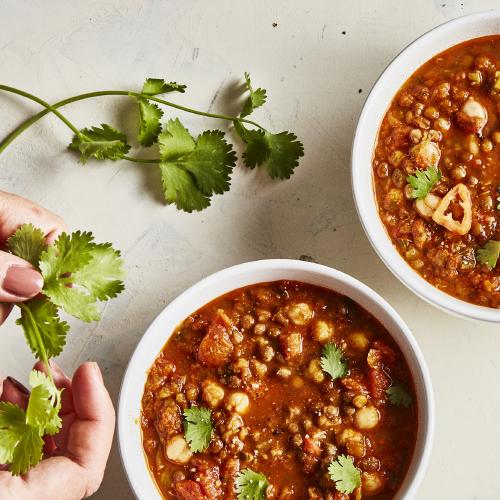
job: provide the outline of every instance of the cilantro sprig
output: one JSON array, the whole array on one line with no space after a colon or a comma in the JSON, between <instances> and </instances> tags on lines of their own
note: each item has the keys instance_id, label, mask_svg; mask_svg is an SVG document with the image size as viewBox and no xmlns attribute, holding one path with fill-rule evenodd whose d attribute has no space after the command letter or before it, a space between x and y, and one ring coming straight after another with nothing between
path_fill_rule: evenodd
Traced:
<instances>
[{"instance_id":1,"label":"cilantro sprig","mask_svg":"<svg viewBox=\"0 0 500 500\"><path fill-rule=\"evenodd\" d=\"M429 194L435 185L442 178L442 172L436 166L432 166L424 170L417 170L414 175L410 175L407 177L407 181L410 185L412 189L411 192L411 197L415 199L423 199Z\"/></svg>"},{"instance_id":2,"label":"cilantro sprig","mask_svg":"<svg viewBox=\"0 0 500 500\"><path fill-rule=\"evenodd\" d=\"M43 458L43 436L57 434L63 424L60 417L62 391L55 386L52 375L49 360L62 352L70 326L58 316L60 309L86 322L101 319L95 303L114 297L123 290L123 278L122 262L119 252L113 249L109 243L96 244L91 233L75 232L69 235L63 232L51 247L46 246L43 232L30 224L24 224L7 241L7 249L13 254L28 261L38 268L44 279L44 285L40 296L18 305L21 310L21 317L15 322L22 327L27 342L34 355L44 363L47 374L33 370L29 378L31 392L26 411L12 403L0 402L0 463L9 465L13 475L23 474Z\"/></svg>"},{"instance_id":3,"label":"cilantro sprig","mask_svg":"<svg viewBox=\"0 0 500 500\"><path fill-rule=\"evenodd\" d=\"M361 474L359 469L355 467L353 460L350 456L340 455L337 460L330 463L328 470L329 476L335 483L336 489L342 493L350 494L357 488L361 486Z\"/></svg>"},{"instance_id":4,"label":"cilantro sprig","mask_svg":"<svg viewBox=\"0 0 500 500\"><path fill-rule=\"evenodd\" d=\"M394 384L393 386L389 387L386 391L388 398L392 405L397 406L402 406L407 408L411 405L413 401L411 396L403 386L399 384Z\"/></svg>"},{"instance_id":5,"label":"cilantro sprig","mask_svg":"<svg viewBox=\"0 0 500 500\"><path fill-rule=\"evenodd\" d=\"M4 85L0 85L1 90L19 95L36 102L45 108L12 131L0 144L0 155L16 137L49 112L53 113L71 129L74 135L68 149L79 152L81 164L85 164L90 159L115 161L124 160L147 165L157 165L159 171L158 180L162 187L166 204L175 204L178 209L189 212L202 210L209 206L213 196L229 191L231 174L236 162L236 155L231 145L226 141L223 130L205 130L195 139L177 118L171 118L162 124L164 113L160 106L165 106L189 113L232 122L237 136L247 145L242 156L247 168L263 167L272 179L289 179L304 153L303 145L292 132L273 133L248 117L258 108L266 103L267 91L262 88L253 88L249 73L245 73L245 90L248 94L239 116L229 116L196 110L158 97L168 93L184 93L187 86L161 79L148 78L140 91L101 91L78 95L51 105L30 93ZM141 146L148 147L158 144L159 154L158 158L144 158L129 156L131 141L123 132L108 124L77 129L57 108L77 101L108 95L130 96L138 105L139 125L137 141Z\"/></svg>"},{"instance_id":6,"label":"cilantro sprig","mask_svg":"<svg viewBox=\"0 0 500 500\"><path fill-rule=\"evenodd\" d=\"M266 497L266 491L269 485L269 483L265 475L247 468L241 471L238 475L236 481L236 489L238 496L238 500L264 500Z\"/></svg>"},{"instance_id":7,"label":"cilantro sprig","mask_svg":"<svg viewBox=\"0 0 500 500\"><path fill-rule=\"evenodd\" d=\"M185 438L190 448L193 453L204 451L210 444L213 428L211 418L211 412L209 409L202 407L198 408L194 407L189 409L184 410L184 426Z\"/></svg>"},{"instance_id":8,"label":"cilantro sprig","mask_svg":"<svg viewBox=\"0 0 500 500\"><path fill-rule=\"evenodd\" d=\"M477 259L480 263L485 265L491 270L495 268L497 264L498 260L500 256L500 241L493 240L489 240L482 248L477 251Z\"/></svg>"},{"instance_id":9,"label":"cilantro sprig","mask_svg":"<svg viewBox=\"0 0 500 500\"><path fill-rule=\"evenodd\" d=\"M345 376L347 372L347 362L343 360L343 354L340 348L339 348L333 343L329 343L324 346L322 353L322 356L320 362L322 369L327 373L334 379L341 378Z\"/></svg>"}]
</instances>

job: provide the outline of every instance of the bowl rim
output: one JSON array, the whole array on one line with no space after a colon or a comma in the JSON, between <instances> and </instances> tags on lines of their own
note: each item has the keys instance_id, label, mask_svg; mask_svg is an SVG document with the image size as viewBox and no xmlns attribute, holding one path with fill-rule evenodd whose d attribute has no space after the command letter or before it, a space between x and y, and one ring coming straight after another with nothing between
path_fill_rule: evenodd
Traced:
<instances>
[{"instance_id":1,"label":"bowl rim","mask_svg":"<svg viewBox=\"0 0 500 500\"><path fill-rule=\"evenodd\" d=\"M394 246L379 216L373 186L373 171L371 164L375 142L371 144L369 164L370 192L371 196L367 196L365 168L368 163L364 149L366 138L376 126L375 140L383 117L399 88L404 84L405 80L400 81L396 91L387 96L387 105L380 120L374 122L369 119L373 107L382 94L391 74L412 57L416 58L422 46L431 40L443 37L445 33L458 32L464 26L479 26L489 21L498 21L498 34L500 34L500 9L492 9L462 16L445 22L433 28L421 35L401 50L385 68L375 82L367 97L359 116L357 125L351 148L351 184L357 213L367 237L375 251L386 266L400 281L419 297L428 303L444 311L463 318L500 324L500 310L466 302L442 291L432 285L413 269L399 253ZM407 74L406 79L423 64L447 48L443 48L430 53ZM464 36L462 42L449 43L448 48L468 40L492 34L488 32L474 36Z\"/></svg>"},{"instance_id":2,"label":"bowl rim","mask_svg":"<svg viewBox=\"0 0 500 500\"><path fill-rule=\"evenodd\" d=\"M159 331L166 331L161 325L169 322L168 317L174 315L177 307L184 302L193 302L196 294L208 293L216 286L227 288L227 292L219 293L215 292L211 300L234 289L262 282L284 279L294 279L307 283L317 284L351 297L370 313L376 308L379 314L373 316L385 326L391 322L390 334L401 349L410 368L419 400L418 413L419 428L414 453L409 468L412 474L407 474L397 494L397 498L413 498L424 476L430 457L434 435L435 421L435 405L431 379L427 365L419 346L410 329L392 306L374 290L355 278L335 269L315 263L286 259L269 259L249 262L233 266L214 273L194 284L167 305L156 317L147 329L137 345L130 359L123 379L119 397L118 416L118 444L119 452L128 481L137 498L161 498L154 480L146 463L141 439L140 452L141 462L137 448L137 433L142 434L137 420L140 415L130 413L131 406L136 406L133 393L142 395L147 372L161 348L152 352L146 346ZM175 326L163 336L162 345L166 343ZM271 278L252 280L254 274L267 275ZM335 283L335 287L318 283L321 281ZM200 306L192 305L191 313L197 310ZM242 283L237 285L231 284L235 280ZM144 496L144 487L149 491Z\"/></svg>"}]
</instances>

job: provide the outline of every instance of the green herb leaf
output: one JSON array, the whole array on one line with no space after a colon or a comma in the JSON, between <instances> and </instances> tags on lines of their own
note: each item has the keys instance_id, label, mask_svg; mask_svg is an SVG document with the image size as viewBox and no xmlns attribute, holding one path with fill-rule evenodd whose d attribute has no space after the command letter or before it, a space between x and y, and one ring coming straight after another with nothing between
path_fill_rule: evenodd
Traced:
<instances>
[{"instance_id":1,"label":"green herb leaf","mask_svg":"<svg viewBox=\"0 0 500 500\"><path fill-rule=\"evenodd\" d=\"M148 78L144 83L143 88L141 93L152 96L158 95L175 91L182 93L185 93L186 85L179 84L175 82L167 82L163 79Z\"/></svg>"},{"instance_id":2,"label":"green herb leaf","mask_svg":"<svg viewBox=\"0 0 500 500\"><path fill-rule=\"evenodd\" d=\"M101 127L95 127L82 129L79 134L74 136L73 140L69 146L69 149L81 152L80 162L85 164L89 158L93 157L99 160L107 159L115 161L123 158L130 149L130 145L128 144L126 135L114 128L106 124L101 124Z\"/></svg>"},{"instance_id":3,"label":"green herb leaf","mask_svg":"<svg viewBox=\"0 0 500 500\"><path fill-rule=\"evenodd\" d=\"M500 256L500 241L490 240L485 244L485 246L477 251L477 259L480 263L485 265L491 270L495 268L497 264L498 260Z\"/></svg>"},{"instance_id":4,"label":"green herb leaf","mask_svg":"<svg viewBox=\"0 0 500 500\"><path fill-rule=\"evenodd\" d=\"M262 88L259 88L255 90L252 87L249 73L245 71L244 75L245 79L245 84L246 88L250 94L244 105L243 109L239 117L244 117L250 114L257 108L263 105L266 101L266 90Z\"/></svg>"},{"instance_id":5,"label":"green herb leaf","mask_svg":"<svg viewBox=\"0 0 500 500\"><path fill-rule=\"evenodd\" d=\"M61 408L61 398L62 390L57 389L52 381L43 373L35 370L34 370L30 374L29 383L32 388L26 413L26 422L31 426L39 429L40 436L47 434L52 435L56 434L62 426L62 421L59 416L59 412Z\"/></svg>"},{"instance_id":6,"label":"green herb leaf","mask_svg":"<svg viewBox=\"0 0 500 500\"><path fill-rule=\"evenodd\" d=\"M397 406L402 406L406 408L412 404L412 398L404 388L400 384L395 384L386 390L386 393L392 405Z\"/></svg>"},{"instance_id":7,"label":"green herb leaf","mask_svg":"<svg viewBox=\"0 0 500 500\"><path fill-rule=\"evenodd\" d=\"M274 134L260 130L251 130L247 129L239 122L234 121L236 131L243 141L247 142L247 147L243 155L246 166L253 169L257 166L264 166L271 178L288 179L292 175L295 168L299 162L299 158L304 155L304 149L302 144L293 133L285 132Z\"/></svg>"},{"instance_id":8,"label":"green herb leaf","mask_svg":"<svg viewBox=\"0 0 500 500\"><path fill-rule=\"evenodd\" d=\"M211 411L209 409L202 407L199 408L196 407L184 410L184 428L186 441L187 441L192 452L197 453L205 450L210 444L212 433Z\"/></svg>"},{"instance_id":9,"label":"green herb leaf","mask_svg":"<svg viewBox=\"0 0 500 500\"><path fill-rule=\"evenodd\" d=\"M341 350L333 343L329 343L324 346L321 359L321 366L323 370L327 373L334 379L341 378L345 376L347 372L347 363L343 359L343 354Z\"/></svg>"},{"instance_id":10,"label":"green herb leaf","mask_svg":"<svg viewBox=\"0 0 500 500\"><path fill-rule=\"evenodd\" d=\"M23 328L26 340L31 350L39 360L43 359L39 344L36 328L39 334L47 355L49 358L58 356L62 351L66 342L66 337L69 330L69 324L59 319L57 307L45 298L36 298L24 303L21 313L21 317L15 322ZM29 308L29 313L25 310Z\"/></svg>"},{"instance_id":11,"label":"green herb leaf","mask_svg":"<svg viewBox=\"0 0 500 500\"><path fill-rule=\"evenodd\" d=\"M337 460L331 463L328 468L329 477L335 482L336 489L342 493L349 494L353 492L357 488L361 486L361 473L355 466L352 458L344 455L340 455Z\"/></svg>"},{"instance_id":12,"label":"green herb leaf","mask_svg":"<svg viewBox=\"0 0 500 500\"><path fill-rule=\"evenodd\" d=\"M441 179L442 175L441 171L436 167L432 166L424 170L417 170L414 175L410 175L407 177L407 181L412 188L411 197L415 199L423 199L430 193L436 183Z\"/></svg>"},{"instance_id":13,"label":"green herb leaf","mask_svg":"<svg viewBox=\"0 0 500 500\"><path fill-rule=\"evenodd\" d=\"M160 167L166 203L175 203L178 208L188 212L205 208L210 205L210 197L214 194L221 194L230 188L230 175L235 164L236 156L230 145L225 141L223 132L217 131L208 131L201 133L196 142L179 120L175 119L168 121L158 139L162 161Z\"/></svg>"},{"instance_id":14,"label":"green herb leaf","mask_svg":"<svg viewBox=\"0 0 500 500\"><path fill-rule=\"evenodd\" d=\"M11 253L31 263L33 265L37 267L40 255L46 247L45 238L43 231L35 227L31 224L24 224L18 228L14 234L7 240L7 247Z\"/></svg>"},{"instance_id":15,"label":"green herb leaf","mask_svg":"<svg viewBox=\"0 0 500 500\"><path fill-rule=\"evenodd\" d=\"M26 419L26 413L20 408L12 403L0 402L0 463L6 464L10 465L10 470L12 474L17 475L23 474L42 459L43 440L38 429L27 424Z\"/></svg>"},{"instance_id":16,"label":"green herb leaf","mask_svg":"<svg viewBox=\"0 0 500 500\"><path fill-rule=\"evenodd\" d=\"M143 99L138 99L140 118L140 127L138 137L140 144L147 147L151 146L156 141L161 130L161 125L160 121L163 115L163 111L155 104Z\"/></svg>"},{"instance_id":17,"label":"green herb leaf","mask_svg":"<svg viewBox=\"0 0 500 500\"><path fill-rule=\"evenodd\" d=\"M239 472L236 481L236 488L238 495L238 500L265 500L266 496L266 491L269 486L269 482L264 474L256 472L248 468Z\"/></svg>"},{"instance_id":18,"label":"green herb leaf","mask_svg":"<svg viewBox=\"0 0 500 500\"><path fill-rule=\"evenodd\" d=\"M61 395L62 391L56 388L51 380L43 372L32 371L30 375L30 384L32 388L26 412L12 403L0 402L0 463L10 465L11 472L15 475L23 474L42 459L43 441L42 437L47 434L55 435L61 427L62 422L58 414L61 408Z\"/></svg>"},{"instance_id":19,"label":"green herb leaf","mask_svg":"<svg viewBox=\"0 0 500 500\"><path fill-rule=\"evenodd\" d=\"M94 243L92 234L78 231L69 235L65 233L61 234L54 244L44 251L40 259L40 269L44 278L44 284L43 293L56 305L64 309L67 313L87 322L98 320L100 315L96 307L96 301L114 297L123 290L122 275L122 262L119 252L112 249L110 244L98 245Z\"/></svg>"}]
</instances>

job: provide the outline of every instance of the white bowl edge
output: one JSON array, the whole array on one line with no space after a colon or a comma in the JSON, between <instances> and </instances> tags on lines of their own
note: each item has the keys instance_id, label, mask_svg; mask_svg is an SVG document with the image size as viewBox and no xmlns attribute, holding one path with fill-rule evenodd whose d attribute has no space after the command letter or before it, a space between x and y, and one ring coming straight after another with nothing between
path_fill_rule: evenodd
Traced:
<instances>
[{"instance_id":1,"label":"white bowl edge","mask_svg":"<svg viewBox=\"0 0 500 500\"><path fill-rule=\"evenodd\" d=\"M410 330L394 309L381 297L367 286L350 276L328 267L308 262L281 259L250 262L231 267L211 275L191 287L166 306L149 327L132 355L123 380L119 400L118 425L118 438L120 454L129 482L137 497L143 499L161 498L147 465L143 450L140 426L140 407L147 371L177 325L187 316L217 297L238 288L258 283L284 279L300 281L325 287L351 298L369 312L386 327L403 352L411 371L417 393L419 428L415 450L409 470L396 498L403 499L413 498L423 477L429 460L434 433L435 417L434 397L429 372L421 351Z\"/></svg>"},{"instance_id":2,"label":"white bowl edge","mask_svg":"<svg viewBox=\"0 0 500 500\"><path fill-rule=\"evenodd\" d=\"M373 186L372 159L379 128L386 111L398 90L419 67L434 56L452 46L471 39L494 34L500 34L500 10L493 10L460 17L442 24L422 35L400 52L385 69L374 85L367 98L360 115L352 146L351 157L351 181L356 208L364 230L375 251L393 274L412 291L427 302L441 309L463 318L500 323L500 310L477 305L460 300L438 289L429 283L411 268L395 248L379 216Z\"/></svg>"}]
</instances>

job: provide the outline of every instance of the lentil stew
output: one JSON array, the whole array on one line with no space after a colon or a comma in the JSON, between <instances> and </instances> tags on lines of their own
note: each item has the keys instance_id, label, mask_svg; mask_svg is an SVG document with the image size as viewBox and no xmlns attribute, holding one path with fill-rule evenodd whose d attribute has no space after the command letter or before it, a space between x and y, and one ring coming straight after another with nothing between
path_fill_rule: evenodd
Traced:
<instances>
[{"instance_id":1,"label":"lentil stew","mask_svg":"<svg viewBox=\"0 0 500 500\"><path fill-rule=\"evenodd\" d=\"M177 327L149 371L142 401L141 424L145 454L151 472L163 497L183 500L220 499L276 499L349 500L367 496L378 499L393 498L406 474L414 450L418 425L415 391L410 372L401 351L383 326L366 311L350 299L327 289L293 281L278 281L245 287L223 295L192 314ZM250 477L250 494L243 483Z\"/></svg>"},{"instance_id":2,"label":"lentil stew","mask_svg":"<svg viewBox=\"0 0 500 500\"><path fill-rule=\"evenodd\" d=\"M488 36L459 44L437 55L418 69L398 91L382 121L373 157L374 187L380 216L393 243L407 263L432 285L449 294L468 302L492 308L500 308L500 36Z\"/></svg>"}]
</instances>

